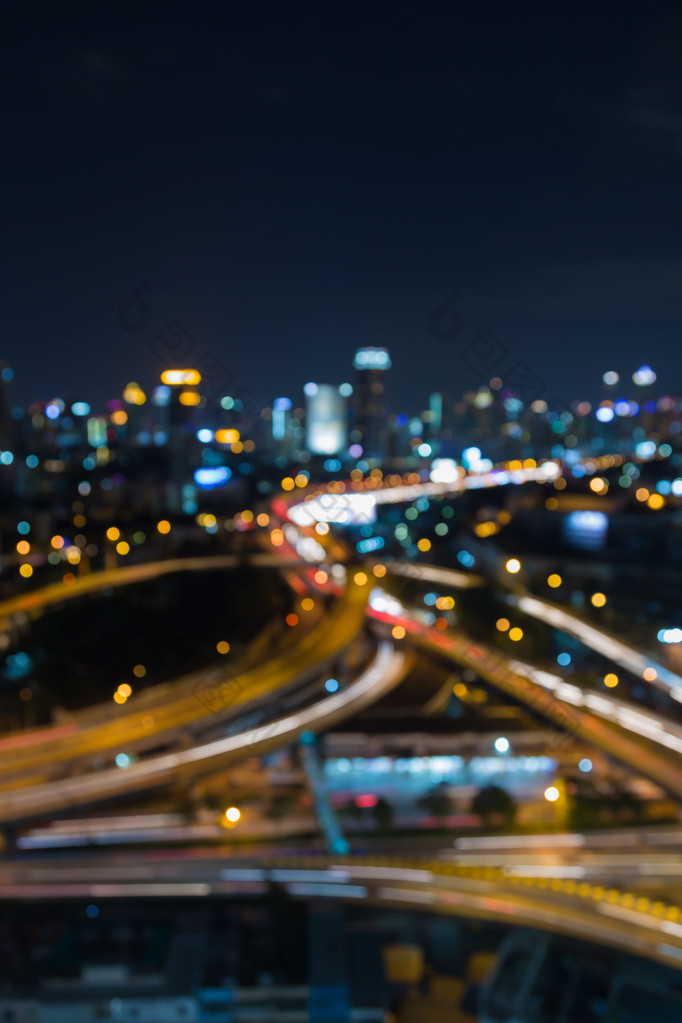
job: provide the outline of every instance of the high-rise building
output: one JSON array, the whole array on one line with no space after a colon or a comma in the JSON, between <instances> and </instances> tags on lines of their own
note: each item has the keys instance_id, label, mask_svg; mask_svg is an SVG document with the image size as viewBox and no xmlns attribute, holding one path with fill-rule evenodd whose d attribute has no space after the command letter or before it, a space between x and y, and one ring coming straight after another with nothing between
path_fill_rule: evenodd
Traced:
<instances>
[{"instance_id":1,"label":"high-rise building","mask_svg":"<svg viewBox=\"0 0 682 1023\"><path fill-rule=\"evenodd\" d=\"M433 392L430 396L428 414L428 428L427 432L429 437L436 438L440 436L443 424L443 397L441 392Z\"/></svg>"},{"instance_id":2,"label":"high-rise building","mask_svg":"<svg viewBox=\"0 0 682 1023\"><path fill-rule=\"evenodd\" d=\"M347 445L347 385L338 386L326 384L307 383L304 388L306 403L306 448L312 454L329 456L339 454Z\"/></svg>"},{"instance_id":3,"label":"high-rise building","mask_svg":"<svg viewBox=\"0 0 682 1023\"><path fill-rule=\"evenodd\" d=\"M161 376L162 384L170 387L169 398L169 417L171 426L187 428L194 422L197 414L197 407L202 406L202 398L198 389L201 379L201 374L196 369L171 369L163 372Z\"/></svg>"},{"instance_id":4,"label":"high-rise building","mask_svg":"<svg viewBox=\"0 0 682 1023\"><path fill-rule=\"evenodd\" d=\"M363 455L368 458L382 458L386 452L387 428L386 375L391 366L390 356L387 349L376 347L366 347L357 350L353 363L356 374L353 432L352 437L362 448Z\"/></svg>"},{"instance_id":5,"label":"high-rise building","mask_svg":"<svg viewBox=\"0 0 682 1023\"><path fill-rule=\"evenodd\" d=\"M293 403L291 398L283 396L275 399L272 406L271 424L272 428L272 436L270 447L275 455L287 457L291 455L292 447L291 421L293 417L292 413Z\"/></svg>"},{"instance_id":6,"label":"high-rise building","mask_svg":"<svg viewBox=\"0 0 682 1023\"><path fill-rule=\"evenodd\" d=\"M0 362L0 440L4 444L9 444L14 433L11 413L12 409L10 384L14 376L14 372L6 362Z\"/></svg>"},{"instance_id":7,"label":"high-rise building","mask_svg":"<svg viewBox=\"0 0 682 1023\"><path fill-rule=\"evenodd\" d=\"M195 369L172 369L162 372L161 381L168 391L159 393L159 402L167 402L158 406L167 415L168 431L164 439L168 459L165 497L168 509L179 512L188 499L184 487L190 485L192 469L192 450L196 443L196 418L198 409L202 406L202 398L198 389L201 382L201 373ZM154 435L160 439L165 431L157 430Z\"/></svg>"}]
</instances>

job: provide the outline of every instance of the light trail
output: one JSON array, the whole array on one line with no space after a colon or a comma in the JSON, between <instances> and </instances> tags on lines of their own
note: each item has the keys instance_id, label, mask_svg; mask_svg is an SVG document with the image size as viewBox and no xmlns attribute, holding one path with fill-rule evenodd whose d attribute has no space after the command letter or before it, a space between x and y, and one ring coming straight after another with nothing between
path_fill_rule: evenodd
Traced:
<instances>
[{"instance_id":1,"label":"light trail","mask_svg":"<svg viewBox=\"0 0 682 1023\"><path fill-rule=\"evenodd\" d=\"M606 632L581 620L574 615L547 601L533 596L508 593L503 596L505 602L521 611L577 638L586 646L642 678L647 668L656 670L656 677L649 682L670 693L676 699L682 703L682 678L655 660Z\"/></svg>"},{"instance_id":2,"label":"light trail","mask_svg":"<svg viewBox=\"0 0 682 1023\"><path fill-rule=\"evenodd\" d=\"M509 659L509 666L512 671L553 692L558 699L577 707L586 707L597 715L635 734L644 736L654 742L678 753L682 753L682 727L641 709L610 696L589 692L546 671L537 669L516 659Z\"/></svg>"},{"instance_id":3,"label":"light trail","mask_svg":"<svg viewBox=\"0 0 682 1023\"><path fill-rule=\"evenodd\" d=\"M166 783L178 772L196 765L209 764L248 750L253 754L299 736L302 731L320 728L379 698L398 683L407 664L407 654L396 649L391 642L381 641L373 663L353 682L335 694L322 699L312 706L250 730L177 752L161 755L121 768L110 768L88 775L41 784L0 794L0 820L19 820L41 812L50 812L77 804L115 796Z\"/></svg>"}]
</instances>

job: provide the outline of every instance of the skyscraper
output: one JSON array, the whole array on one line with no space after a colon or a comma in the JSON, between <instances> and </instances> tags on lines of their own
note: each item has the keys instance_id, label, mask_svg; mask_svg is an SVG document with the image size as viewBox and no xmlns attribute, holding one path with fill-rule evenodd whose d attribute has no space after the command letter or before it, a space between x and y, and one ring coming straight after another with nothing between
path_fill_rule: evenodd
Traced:
<instances>
[{"instance_id":1,"label":"skyscraper","mask_svg":"<svg viewBox=\"0 0 682 1023\"><path fill-rule=\"evenodd\" d=\"M12 404L11 403L11 393L10 384L14 375L13 371L6 362L2 361L0 364L0 440L4 444L10 443L14 433L11 415Z\"/></svg>"},{"instance_id":2,"label":"skyscraper","mask_svg":"<svg viewBox=\"0 0 682 1023\"><path fill-rule=\"evenodd\" d=\"M304 389L306 400L306 447L311 454L322 455L337 455L347 446L347 401L338 386L324 384L308 383Z\"/></svg>"},{"instance_id":3,"label":"skyscraper","mask_svg":"<svg viewBox=\"0 0 682 1023\"><path fill-rule=\"evenodd\" d=\"M381 459L385 454L387 433L386 375L391 366L388 349L376 347L366 347L357 350L353 363L356 374L353 432L350 439L362 446L364 457Z\"/></svg>"}]
</instances>

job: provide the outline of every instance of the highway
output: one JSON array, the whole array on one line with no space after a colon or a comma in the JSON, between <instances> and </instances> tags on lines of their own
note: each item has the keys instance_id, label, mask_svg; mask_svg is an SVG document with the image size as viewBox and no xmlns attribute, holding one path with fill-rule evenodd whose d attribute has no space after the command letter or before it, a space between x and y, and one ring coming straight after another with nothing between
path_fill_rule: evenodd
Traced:
<instances>
[{"instance_id":1,"label":"highway","mask_svg":"<svg viewBox=\"0 0 682 1023\"><path fill-rule=\"evenodd\" d=\"M45 899L81 898L93 902L109 899L195 897L242 894L263 895L271 884L279 885L292 897L338 899L507 922L585 939L675 966L682 962L682 911L679 906L630 891L574 879L513 876L494 866L463 867L431 858L390 857L348 858L288 856L241 860L194 848L170 857L150 852L119 853L115 859L70 859L67 864L50 860L19 864L7 863L0 867L0 899Z\"/></svg>"},{"instance_id":2,"label":"highway","mask_svg":"<svg viewBox=\"0 0 682 1023\"><path fill-rule=\"evenodd\" d=\"M296 653L287 652L248 672L235 676L218 666L138 695L133 710L117 709L113 720L110 707L94 708L62 725L0 739L0 791L48 784L67 767L90 768L93 759L113 759L117 752L136 753L175 742L180 730L199 732L205 719L214 726L221 717L229 717L246 704L281 690L323 667L353 638L338 627L344 612L337 607L300 640ZM641 736L678 753L682 750L682 729L607 695L586 692L552 674L502 656L479 643L419 628L420 641L439 653L480 672L482 676L618 758L638 763L650 776L678 796L682 791L682 773L675 762L659 758L641 743ZM78 578L69 587L59 584L0 603L0 618L114 585L126 585L178 571L200 571L234 567L239 558L232 556L183 559L127 567ZM534 614L595 644L609 638L566 611L527 595L509 594L506 598L526 613ZM434 485L434 493L458 492L466 488L551 479L556 473L556 463L547 463L540 468L513 473L495 471L482 476L464 476L448 486ZM459 587L481 584L479 578L447 568L389 561L388 572ZM278 566L307 564L296 560L296 548L303 535L292 535L281 552L251 556L252 562ZM377 501L407 500L413 489L421 495L429 483L412 486L387 487L372 493ZM229 685L229 700L201 700L201 694L220 692ZM307 650L324 651L324 656L305 663L295 657ZM645 656L622 645L631 659ZM634 744L622 731L638 735ZM292 518L301 503L287 509ZM416 626L413 618L409 631L414 635ZM356 614L356 630L360 629L360 615ZM287 675L285 665L296 667Z\"/></svg>"},{"instance_id":3,"label":"highway","mask_svg":"<svg viewBox=\"0 0 682 1023\"><path fill-rule=\"evenodd\" d=\"M479 676L551 720L563 730L577 735L644 774L678 798L682 798L682 763L673 754L675 745L681 738L676 727L662 722L654 716L616 700L585 691L550 674L533 668L455 630L442 631L424 624L400 603L377 588L371 601L368 613L378 621L403 627L409 640L422 648L477 672Z\"/></svg>"},{"instance_id":4,"label":"highway","mask_svg":"<svg viewBox=\"0 0 682 1023\"><path fill-rule=\"evenodd\" d=\"M664 886L669 891L672 885L682 897L682 832L676 827L635 829L616 829L604 832L471 836L457 838L453 841L451 850L442 850L440 857L445 861L456 865L480 868L497 867L507 876L590 880L636 887Z\"/></svg>"},{"instance_id":5,"label":"highway","mask_svg":"<svg viewBox=\"0 0 682 1023\"><path fill-rule=\"evenodd\" d=\"M337 898L508 921L601 942L672 965L682 965L682 909L660 895L682 887L682 831L671 829L590 835L464 837L435 855L417 860L402 855L339 860L299 856L274 862L271 850L240 860L237 848L174 849L172 859L154 852L117 852L116 857L93 854L67 864L51 858L18 863L7 860L0 869L0 898L198 896L265 891L269 884L280 884L292 896ZM53 729L48 739L0 740L0 822L21 822L202 776L232 762L298 740L304 731L322 731L380 698L401 681L410 664L410 643L471 670L504 692L645 774L682 799L682 729L613 697L591 692L458 633L430 628L385 593L383 611L368 601L369 585L347 581L345 595L288 650L237 676L229 713L255 699L268 699L327 665L360 634L367 614L372 621L406 628L405 640L379 639L374 658L358 677L334 694L246 730L141 759L123 769L111 766L72 777L50 778L50 772L106 752L149 748L149 717L153 717L154 743L216 718L196 696L196 674L171 684L171 697L152 712L147 705L108 721L89 711L73 734ZM0 603L0 619L107 586L142 581L170 572L232 567L238 559L227 556L134 566L79 579L68 587L61 584ZM606 634L550 603L519 592L506 595L511 605L573 635L632 670L652 666L651 659ZM318 495L292 506L278 498L291 524L283 551L254 556L263 564L298 568L319 562L325 551L305 531L315 519L329 521L329 506L317 508ZM548 482L560 473L556 462L517 474L500 470L480 476L461 476L454 483L387 486L371 491L375 503L412 500L413 496L453 494L467 489L533 481ZM457 587L482 585L481 578L442 567L388 562L387 572ZM657 665L657 681L671 691L682 682ZM201 680L220 687L223 669L213 669Z\"/></svg>"},{"instance_id":6,"label":"highway","mask_svg":"<svg viewBox=\"0 0 682 1023\"><path fill-rule=\"evenodd\" d=\"M585 621L576 614L546 600L524 593L506 593L503 598L507 603L525 614L538 619L578 639L586 646L620 666L644 678L648 683L665 691L682 703L682 678L646 653L636 649L610 633Z\"/></svg>"},{"instance_id":7,"label":"highway","mask_svg":"<svg viewBox=\"0 0 682 1023\"><path fill-rule=\"evenodd\" d=\"M321 699L308 707L255 728L176 752L152 756L123 768L111 767L92 773L0 792L0 822L19 821L42 815L53 815L63 810L137 792L147 791L181 778L194 778L248 755L258 755L297 739L302 732L327 728L382 696L400 681L409 664L408 656L388 642L381 642L372 663L358 678L331 696ZM315 648L300 653L298 663L292 658L280 670L280 674L264 673L264 682L272 692L290 681L306 663L308 670L319 663L319 651ZM343 640L342 630L335 628L333 643ZM331 648L332 637L326 641ZM355 634L355 621L351 633Z\"/></svg>"},{"instance_id":8,"label":"highway","mask_svg":"<svg viewBox=\"0 0 682 1023\"><path fill-rule=\"evenodd\" d=\"M179 730L199 730L206 724L215 725L220 718L231 716L247 703L270 696L278 689L309 677L335 659L360 632L363 622L363 609L359 601L351 599L339 601L309 629L301 632L294 647L286 645L280 653L275 646L267 660L252 669L236 673L224 658L218 664L145 691L121 707L111 703L74 714L73 721L0 738L0 790L14 784L14 779L42 772L49 777L62 764L86 759L113 757L116 753L141 751L174 741Z\"/></svg>"},{"instance_id":9,"label":"highway","mask_svg":"<svg viewBox=\"0 0 682 1023\"><path fill-rule=\"evenodd\" d=\"M557 462L549 460L537 466L513 470L497 469L481 473L466 473L463 469L459 470L456 478L446 482L419 482L418 474L409 474L417 477L415 482L392 483L391 478L371 481L369 490L363 490L363 484L355 480L348 484L334 481L320 488L311 488L305 493L280 496L272 507L298 527L309 527L316 522L327 522L340 525L372 520L376 505L411 502L420 497L441 498L461 494L467 491L533 482L549 483L562 473Z\"/></svg>"},{"instance_id":10,"label":"highway","mask_svg":"<svg viewBox=\"0 0 682 1023\"><path fill-rule=\"evenodd\" d=\"M535 618L554 628L578 639L587 647L621 667L643 678L647 683L663 690L682 703L682 677L663 665L649 654L632 646L606 630L586 621L575 612L521 590L516 586L514 591L501 594L501 599L525 615ZM389 574L437 583L458 589L483 585L483 579L479 576L444 567L401 561L387 561L386 566ZM500 584L499 577L494 583Z\"/></svg>"}]
</instances>

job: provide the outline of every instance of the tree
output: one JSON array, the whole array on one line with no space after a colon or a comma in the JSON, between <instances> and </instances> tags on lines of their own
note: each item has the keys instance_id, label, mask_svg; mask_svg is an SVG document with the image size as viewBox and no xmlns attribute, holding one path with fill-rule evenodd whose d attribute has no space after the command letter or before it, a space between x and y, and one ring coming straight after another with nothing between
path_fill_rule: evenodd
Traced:
<instances>
[{"instance_id":1,"label":"tree","mask_svg":"<svg viewBox=\"0 0 682 1023\"><path fill-rule=\"evenodd\" d=\"M394 817L394 809L391 803L381 796L377 801L373 808L373 816L379 830L384 831L390 830Z\"/></svg>"},{"instance_id":2,"label":"tree","mask_svg":"<svg viewBox=\"0 0 682 1023\"><path fill-rule=\"evenodd\" d=\"M569 819L571 827L576 829L613 823L622 823L637 824L646 819L645 805L637 795L617 780L606 780L598 787L588 776L566 778L566 790L569 802Z\"/></svg>"},{"instance_id":3,"label":"tree","mask_svg":"<svg viewBox=\"0 0 682 1023\"><path fill-rule=\"evenodd\" d=\"M429 816L438 817L444 817L449 815L452 811L452 805L449 796L441 789L435 788L419 799L417 805L419 808L424 809Z\"/></svg>"},{"instance_id":4,"label":"tree","mask_svg":"<svg viewBox=\"0 0 682 1023\"><path fill-rule=\"evenodd\" d=\"M517 808L516 802L508 792L498 786L492 785L481 788L475 795L471 803L470 812L479 816L486 828L497 824L507 826L511 824L516 816Z\"/></svg>"}]
</instances>

